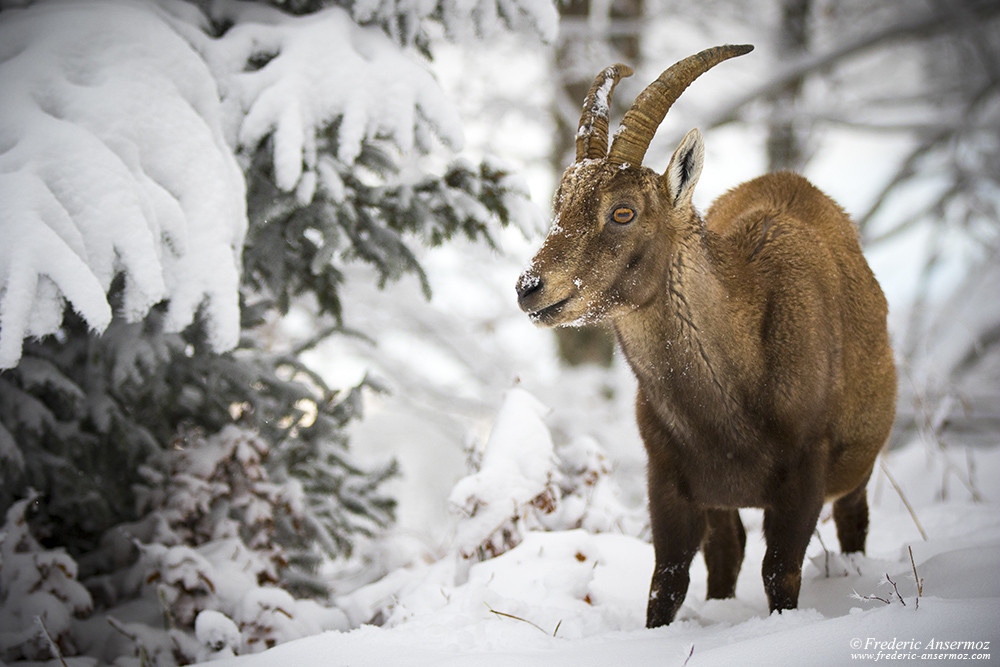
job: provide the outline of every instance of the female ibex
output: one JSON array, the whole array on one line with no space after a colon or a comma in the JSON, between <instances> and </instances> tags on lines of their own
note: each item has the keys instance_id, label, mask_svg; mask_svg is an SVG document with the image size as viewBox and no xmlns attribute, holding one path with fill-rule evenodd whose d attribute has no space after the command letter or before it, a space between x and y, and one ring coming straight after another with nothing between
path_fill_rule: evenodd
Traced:
<instances>
[{"instance_id":1,"label":"female ibex","mask_svg":"<svg viewBox=\"0 0 1000 667\"><path fill-rule=\"evenodd\" d=\"M671 623L684 599L689 585L688 567L700 546L708 568L708 598L732 597L743 558L745 535L737 507L763 507L766 551L761 572L771 611L797 607L803 559L823 503L830 500L842 551L863 551L868 527L867 480L893 423L896 377L886 326L887 303L860 249L857 233L845 211L803 178L790 173L767 174L721 195L702 219L692 206L692 194L703 165L703 139L694 129L681 142L662 177L641 164L649 142L673 102L695 78L725 59L750 52L751 46L722 46L703 51L670 67L637 98L608 149L608 101L618 80L632 71L620 63L601 71L587 95L577 137L576 161L564 174L554 202L555 218L546 240L517 285L519 306L538 324L549 326L609 321L638 381L637 422L648 454L648 490L655 560L647 611L648 627Z\"/></svg>"}]
</instances>

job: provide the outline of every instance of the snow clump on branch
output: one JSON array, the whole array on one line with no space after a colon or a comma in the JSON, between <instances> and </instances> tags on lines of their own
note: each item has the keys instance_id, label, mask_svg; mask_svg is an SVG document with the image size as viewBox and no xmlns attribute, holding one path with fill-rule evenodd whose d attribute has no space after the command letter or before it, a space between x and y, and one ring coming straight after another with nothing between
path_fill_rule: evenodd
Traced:
<instances>
[{"instance_id":1,"label":"snow clump on branch","mask_svg":"<svg viewBox=\"0 0 1000 667\"><path fill-rule=\"evenodd\" d=\"M221 351L237 344L239 333L238 288L241 250L247 224L244 180L224 136L222 110L214 77L199 54L150 5L97 2L78 2L40 5L6 11L0 26L0 168L0 238L0 369L16 366L24 337L49 335L59 330L66 300L94 330L102 331L111 321L112 309L106 297L117 275L125 275L121 311L128 321L140 321L152 306L168 298L166 326L181 331L201 308L211 346Z\"/></svg>"}]
</instances>

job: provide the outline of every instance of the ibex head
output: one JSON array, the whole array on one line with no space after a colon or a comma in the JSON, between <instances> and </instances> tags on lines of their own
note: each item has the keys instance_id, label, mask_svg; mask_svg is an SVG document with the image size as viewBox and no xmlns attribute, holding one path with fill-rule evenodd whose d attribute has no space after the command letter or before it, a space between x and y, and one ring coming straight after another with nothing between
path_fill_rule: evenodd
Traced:
<instances>
[{"instance_id":1,"label":"ibex head","mask_svg":"<svg viewBox=\"0 0 1000 667\"><path fill-rule=\"evenodd\" d=\"M611 94L619 79L632 74L631 68L620 64L607 67L596 78L585 100L576 140L576 161L565 171L555 198L553 223L546 240L517 284L518 302L536 324L548 326L592 323L616 318L649 302L663 286L651 277L663 275L670 257L669 247L694 214L691 198L701 171L704 149L700 132L692 129L679 145L662 176L642 165L643 157L656 130L672 104L695 78L723 60L750 52L752 45L727 45L708 49L674 64L640 94L626 114L608 150L608 118Z\"/></svg>"}]
</instances>

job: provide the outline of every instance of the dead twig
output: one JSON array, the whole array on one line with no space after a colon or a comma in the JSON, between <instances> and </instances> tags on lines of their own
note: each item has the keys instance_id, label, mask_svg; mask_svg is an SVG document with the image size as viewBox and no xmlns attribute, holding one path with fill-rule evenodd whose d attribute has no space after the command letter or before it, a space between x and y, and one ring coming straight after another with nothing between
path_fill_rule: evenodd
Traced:
<instances>
[{"instance_id":1,"label":"dead twig","mask_svg":"<svg viewBox=\"0 0 1000 667\"><path fill-rule=\"evenodd\" d=\"M825 565L825 578L830 579L830 551L826 547L819 530L817 526L815 534L821 545L824 551L824 555L825 559L824 563Z\"/></svg>"},{"instance_id":2,"label":"dead twig","mask_svg":"<svg viewBox=\"0 0 1000 667\"><path fill-rule=\"evenodd\" d=\"M905 600L903 598L900 594L897 587L896 583L891 579L886 572L885 577L886 581L891 585L895 594L897 598L903 606L906 606Z\"/></svg>"},{"instance_id":3,"label":"dead twig","mask_svg":"<svg viewBox=\"0 0 1000 667\"><path fill-rule=\"evenodd\" d=\"M154 663L146 647L139 638L137 633L129 631L122 622L111 616L107 616L106 619L111 627L133 642L139 655L140 667L153 667Z\"/></svg>"},{"instance_id":4,"label":"dead twig","mask_svg":"<svg viewBox=\"0 0 1000 667\"><path fill-rule=\"evenodd\" d=\"M853 599L870 601L877 600L887 605L891 605L891 600L873 594L869 595L863 595L859 594L855 589L852 595Z\"/></svg>"},{"instance_id":5,"label":"dead twig","mask_svg":"<svg viewBox=\"0 0 1000 667\"><path fill-rule=\"evenodd\" d=\"M63 667L69 667L62 655L59 647L48 631L48 630L41 616L35 616L34 619L47 643L53 658L57 658Z\"/></svg>"},{"instance_id":6,"label":"dead twig","mask_svg":"<svg viewBox=\"0 0 1000 667\"><path fill-rule=\"evenodd\" d=\"M928 540L927 535L919 521L914 510L902 490L889 471L886 465L884 457L880 459L880 468L888 480L899 496L910 515L922 538L926 541Z\"/></svg>"},{"instance_id":7,"label":"dead twig","mask_svg":"<svg viewBox=\"0 0 1000 667\"><path fill-rule=\"evenodd\" d=\"M547 635L549 634L547 631L535 623L531 621L515 615L493 609L488 603L484 602L485 605L490 612L496 616L508 618L526 623L537 629ZM555 636L555 632L557 632L560 626L562 621L560 620L551 636Z\"/></svg>"},{"instance_id":8,"label":"dead twig","mask_svg":"<svg viewBox=\"0 0 1000 667\"><path fill-rule=\"evenodd\" d=\"M923 579L918 576L912 551L912 547L908 545L908 551L916 587L917 593L915 605L915 608L919 608L919 600L922 595L922 589Z\"/></svg>"}]
</instances>

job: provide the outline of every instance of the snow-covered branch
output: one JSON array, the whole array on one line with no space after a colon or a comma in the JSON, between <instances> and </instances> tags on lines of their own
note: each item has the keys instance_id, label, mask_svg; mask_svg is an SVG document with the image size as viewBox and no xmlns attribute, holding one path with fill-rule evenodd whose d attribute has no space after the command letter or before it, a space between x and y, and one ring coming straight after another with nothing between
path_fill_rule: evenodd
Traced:
<instances>
[{"instance_id":1,"label":"snow-covered branch","mask_svg":"<svg viewBox=\"0 0 1000 667\"><path fill-rule=\"evenodd\" d=\"M221 84L223 94L234 107L234 140L243 152L252 153L264 138L272 138L274 181L284 192L295 190L304 204L310 202L317 184L317 158L325 142L332 143L332 151L340 161L351 165L359 155L363 141L386 139L403 151L428 150L433 135L455 150L462 146L461 119L425 66L398 46L378 28L358 26L346 10L333 6L308 16L292 16L279 11L253 7L252 14L229 4L230 15L212 17L238 21L217 40L205 41L201 47Z\"/></svg>"},{"instance_id":2,"label":"snow-covered branch","mask_svg":"<svg viewBox=\"0 0 1000 667\"><path fill-rule=\"evenodd\" d=\"M124 277L120 309L127 321L141 320L152 306L167 298L167 326L175 332L188 326L201 308L214 349L232 348L239 336L238 288L239 257L246 228L245 187L240 170L223 136L222 110L214 78L202 59L151 5L96 2L45 4L5 11L0 22L0 147L0 200L0 225L0 368L12 367L19 359L23 337L49 335L59 330L66 301L95 330L104 330L113 316L107 296L117 275Z\"/></svg>"}]
</instances>

